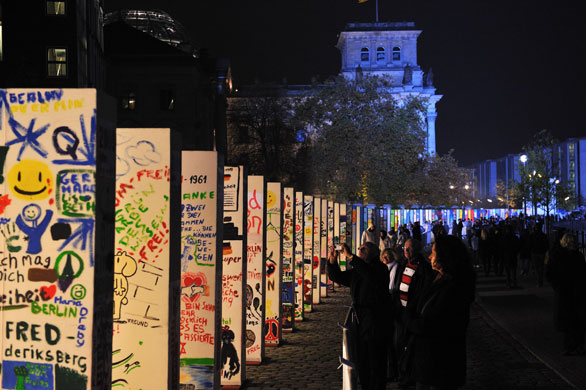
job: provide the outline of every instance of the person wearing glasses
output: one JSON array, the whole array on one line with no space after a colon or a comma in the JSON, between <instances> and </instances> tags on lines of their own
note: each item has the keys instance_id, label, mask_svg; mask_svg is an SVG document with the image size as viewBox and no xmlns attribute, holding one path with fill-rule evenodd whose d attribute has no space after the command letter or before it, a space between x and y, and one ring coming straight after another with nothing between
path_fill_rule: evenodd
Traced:
<instances>
[{"instance_id":1,"label":"person wearing glasses","mask_svg":"<svg viewBox=\"0 0 586 390\"><path fill-rule=\"evenodd\" d=\"M387 268L379 259L379 249L374 243L366 242L360 246L357 254L352 254L348 246L343 243L340 254L350 260L351 269L343 271L339 268L337 251L330 247L327 268L328 275L333 282L349 287L352 300L352 305L357 318L357 326L356 343L357 351L356 362L358 370L358 375L362 388L366 390L386 390L387 351L386 330L387 309L389 300L389 273Z\"/></svg>"}]
</instances>

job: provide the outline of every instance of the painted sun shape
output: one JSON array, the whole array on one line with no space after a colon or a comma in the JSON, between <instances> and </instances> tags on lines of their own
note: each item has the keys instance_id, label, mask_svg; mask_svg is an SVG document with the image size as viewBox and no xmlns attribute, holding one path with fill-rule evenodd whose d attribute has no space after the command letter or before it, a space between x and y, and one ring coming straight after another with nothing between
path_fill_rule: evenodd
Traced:
<instances>
[{"instance_id":1,"label":"painted sun shape","mask_svg":"<svg viewBox=\"0 0 586 390\"><path fill-rule=\"evenodd\" d=\"M10 190L17 198L30 201L35 200L41 200L46 198L53 192L53 176L47 164L40 161L27 159L19 162L13 166L9 172L7 177Z\"/></svg>"},{"instance_id":2,"label":"painted sun shape","mask_svg":"<svg viewBox=\"0 0 586 390\"><path fill-rule=\"evenodd\" d=\"M267 209L270 208L274 207L276 202L276 197L273 191L267 190Z\"/></svg>"}]
</instances>

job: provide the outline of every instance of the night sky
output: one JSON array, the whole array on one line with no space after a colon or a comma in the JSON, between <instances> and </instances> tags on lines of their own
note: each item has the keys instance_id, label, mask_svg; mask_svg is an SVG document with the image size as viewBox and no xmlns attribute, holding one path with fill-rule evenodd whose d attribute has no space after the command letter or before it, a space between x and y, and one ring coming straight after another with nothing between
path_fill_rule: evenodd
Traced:
<instances>
[{"instance_id":1,"label":"night sky","mask_svg":"<svg viewBox=\"0 0 586 390\"><path fill-rule=\"evenodd\" d=\"M437 149L441 155L454 148L454 155L462 165L517 152L541 129L549 129L558 140L586 135L585 117L586 91L586 1L469 0L465 1L419 0L379 0L379 21L415 21L417 28L423 31L418 40L418 62L424 71L432 66L437 93L444 95L437 107L438 115L436 125ZM230 58L235 86L250 83L255 79L279 82L286 78L290 84L307 84L313 75L321 79L340 72L340 55L335 46L338 34L348 22L373 22L375 15L375 0L360 4L355 0L173 0L106 0L106 11L119 8L160 9L167 12L185 26L197 47L209 48L212 53Z\"/></svg>"}]
</instances>

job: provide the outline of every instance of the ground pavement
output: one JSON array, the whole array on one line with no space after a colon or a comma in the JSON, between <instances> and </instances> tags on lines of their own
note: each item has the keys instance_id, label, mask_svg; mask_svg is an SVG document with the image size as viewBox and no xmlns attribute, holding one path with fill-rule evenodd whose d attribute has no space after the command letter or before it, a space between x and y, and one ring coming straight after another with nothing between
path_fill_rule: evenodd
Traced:
<instances>
[{"instance_id":1,"label":"ground pavement","mask_svg":"<svg viewBox=\"0 0 586 390\"><path fill-rule=\"evenodd\" d=\"M254 367L247 366L247 381L244 387L249 390L260 389L327 389L338 390L342 388L341 371L337 369L339 356L341 352L341 330L337 324L343 321L349 304L349 288L340 288L321 304L315 307L315 311L306 315L306 321L298 323L294 333L284 334L284 343L278 347L266 349L266 357L262 365ZM493 313L493 304L485 297L481 297L480 305L474 303L471 313L471 319L468 337L468 381L463 390L502 390L506 389L525 390L533 389L556 390L581 388L570 385L556 370L536 356L496 321L497 312ZM492 291L504 290L504 278L489 279L479 278L479 287L483 295L486 291L486 285ZM485 302L490 303L489 311L484 308ZM387 389L395 389L395 384L389 384Z\"/></svg>"},{"instance_id":2,"label":"ground pavement","mask_svg":"<svg viewBox=\"0 0 586 390\"><path fill-rule=\"evenodd\" d=\"M519 287L512 289L506 288L505 278L492 275L488 277L479 276L477 286L478 301L492 319L496 321L518 343L522 344L530 353L578 389L586 389L586 356L563 356L562 334L555 331L553 321L553 289L546 283L541 287L537 287L537 279L535 275L519 276Z\"/></svg>"}]
</instances>

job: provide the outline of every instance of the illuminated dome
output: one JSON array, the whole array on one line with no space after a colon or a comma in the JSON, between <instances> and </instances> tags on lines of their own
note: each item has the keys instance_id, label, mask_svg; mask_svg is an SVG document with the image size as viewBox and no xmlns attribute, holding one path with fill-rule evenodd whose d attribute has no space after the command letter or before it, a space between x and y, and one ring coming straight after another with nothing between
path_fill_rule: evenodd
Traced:
<instances>
[{"instance_id":1,"label":"illuminated dome","mask_svg":"<svg viewBox=\"0 0 586 390\"><path fill-rule=\"evenodd\" d=\"M137 29L152 36L153 37L168 44L195 55L195 52L185 29L181 24L164 11L158 10L119 10L105 14L105 25L120 20Z\"/></svg>"}]
</instances>

